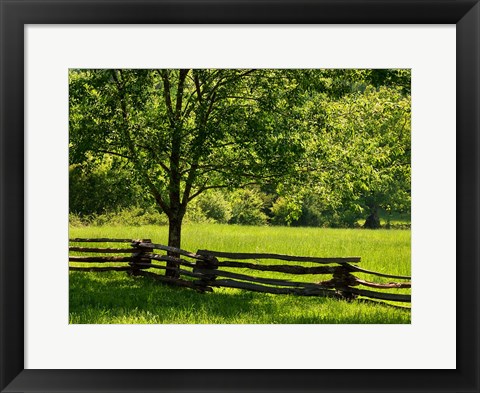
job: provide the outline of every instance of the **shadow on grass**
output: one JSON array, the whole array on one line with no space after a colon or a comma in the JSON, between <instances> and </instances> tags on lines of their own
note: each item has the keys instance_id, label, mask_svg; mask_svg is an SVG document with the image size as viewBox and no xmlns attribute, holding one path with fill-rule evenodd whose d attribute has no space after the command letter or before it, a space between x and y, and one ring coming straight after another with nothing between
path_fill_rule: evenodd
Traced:
<instances>
[{"instance_id":1,"label":"shadow on grass","mask_svg":"<svg viewBox=\"0 0 480 393\"><path fill-rule=\"evenodd\" d=\"M382 311L383 306L377 306L375 313L368 312L368 305L358 309L355 305L335 300L316 297L307 298L288 295L273 295L226 289L215 289L214 293L201 294L189 289L165 286L147 277L131 277L122 272L94 273L70 272L69 298L70 323L79 324L104 324L109 323L126 324L273 324L364 323L410 323L410 315L403 312L391 313Z\"/></svg>"}]
</instances>

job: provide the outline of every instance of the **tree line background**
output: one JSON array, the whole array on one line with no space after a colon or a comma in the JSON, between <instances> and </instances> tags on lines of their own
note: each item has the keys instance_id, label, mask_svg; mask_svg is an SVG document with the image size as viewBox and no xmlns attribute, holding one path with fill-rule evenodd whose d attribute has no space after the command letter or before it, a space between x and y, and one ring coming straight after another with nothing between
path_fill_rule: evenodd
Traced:
<instances>
[{"instance_id":1,"label":"tree line background","mask_svg":"<svg viewBox=\"0 0 480 393\"><path fill-rule=\"evenodd\" d=\"M72 223L111 222L169 224L169 245L180 246L182 223L186 221L260 225L275 225L380 228L380 217L410 216L411 140L411 73L404 69L337 69L321 70L237 69L85 70L71 69L69 75L70 131L70 209Z\"/></svg>"}]
</instances>

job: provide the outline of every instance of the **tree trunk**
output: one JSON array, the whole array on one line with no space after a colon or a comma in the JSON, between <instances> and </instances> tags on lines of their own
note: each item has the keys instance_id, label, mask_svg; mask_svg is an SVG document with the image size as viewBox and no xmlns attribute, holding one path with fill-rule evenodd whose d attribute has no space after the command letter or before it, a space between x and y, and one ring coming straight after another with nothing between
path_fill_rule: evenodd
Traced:
<instances>
[{"instance_id":1,"label":"tree trunk","mask_svg":"<svg viewBox=\"0 0 480 393\"><path fill-rule=\"evenodd\" d=\"M375 206L370 209L370 213L365 222L363 227L369 229L376 229L380 228L380 219L378 213L378 208Z\"/></svg>"},{"instance_id":2,"label":"tree trunk","mask_svg":"<svg viewBox=\"0 0 480 393\"><path fill-rule=\"evenodd\" d=\"M183 216L178 215L169 217L169 229L168 246L178 248L180 248L181 244L181 231ZM172 278L179 278L179 273L176 271L167 269L165 275ZM178 268L179 266L177 262L171 261L167 261L167 267ZM168 252L168 256L179 257L181 256L176 253L172 252Z\"/></svg>"}]
</instances>

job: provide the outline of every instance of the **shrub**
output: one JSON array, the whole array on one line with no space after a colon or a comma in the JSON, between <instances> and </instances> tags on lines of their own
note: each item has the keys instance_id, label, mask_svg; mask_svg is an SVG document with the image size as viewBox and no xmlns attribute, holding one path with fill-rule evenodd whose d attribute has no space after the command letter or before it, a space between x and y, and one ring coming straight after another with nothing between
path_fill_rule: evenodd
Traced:
<instances>
[{"instance_id":1,"label":"shrub","mask_svg":"<svg viewBox=\"0 0 480 393\"><path fill-rule=\"evenodd\" d=\"M214 220L208 218L203 211L200 206L198 198L195 198L188 204L185 216L183 222L202 223L214 222Z\"/></svg>"},{"instance_id":2,"label":"shrub","mask_svg":"<svg viewBox=\"0 0 480 393\"><path fill-rule=\"evenodd\" d=\"M233 224L250 225L266 225L268 217L262 210L264 207L264 200L260 194L260 191L252 189L241 189L234 192L231 198L232 216L229 222Z\"/></svg>"},{"instance_id":3,"label":"shrub","mask_svg":"<svg viewBox=\"0 0 480 393\"><path fill-rule=\"evenodd\" d=\"M134 207L132 208L126 208L116 212L107 213L93 216L90 220L91 225L100 226L104 225L117 226L131 226L154 225L166 225L168 222L168 218L164 213L160 214L154 207L148 208Z\"/></svg>"},{"instance_id":4,"label":"shrub","mask_svg":"<svg viewBox=\"0 0 480 393\"><path fill-rule=\"evenodd\" d=\"M275 201L270 209L272 217L270 222L274 225L285 225L289 226L293 223L297 222L302 212L302 204L297 201L284 197L278 197Z\"/></svg>"},{"instance_id":5,"label":"shrub","mask_svg":"<svg viewBox=\"0 0 480 393\"><path fill-rule=\"evenodd\" d=\"M127 209L133 206L137 206L148 207L152 202L151 197L138 185L131 172L119 161L110 157L105 156L100 160L96 160L92 158L80 164L70 165L69 170L69 208L70 212L78 214L82 216L95 215Z\"/></svg>"},{"instance_id":6,"label":"shrub","mask_svg":"<svg viewBox=\"0 0 480 393\"><path fill-rule=\"evenodd\" d=\"M359 212L354 209L354 206L350 206L346 204L339 203L331 204L314 195L308 195L305 199L302 208L302 212L299 218L295 223L296 225L303 226L342 228L349 228L357 226L357 221L359 217Z\"/></svg>"},{"instance_id":7,"label":"shrub","mask_svg":"<svg viewBox=\"0 0 480 393\"><path fill-rule=\"evenodd\" d=\"M211 220L217 223L228 223L232 216L232 209L230 203L227 201L222 193L218 191L211 191L203 194L198 197L198 205L204 214L206 218Z\"/></svg>"},{"instance_id":8,"label":"shrub","mask_svg":"<svg viewBox=\"0 0 480 393\"><path fill-rule=\"evenodd\" d=\"M78 214L73 213L69 213L69 225L73 227L82 227L88 225L88 221L87 218L79 216Z\"/></svg>"}]
</instances>

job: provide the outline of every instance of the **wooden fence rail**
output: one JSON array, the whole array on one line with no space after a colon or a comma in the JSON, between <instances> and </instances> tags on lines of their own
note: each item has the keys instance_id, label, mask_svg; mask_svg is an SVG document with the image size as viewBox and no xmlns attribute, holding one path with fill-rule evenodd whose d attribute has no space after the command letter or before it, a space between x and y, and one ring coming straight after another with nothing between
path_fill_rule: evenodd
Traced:
<instances>
[{"instance_id":1,"label":"wooden fence rail","mask_svg":"<svg viewBox=\"0 0 480 393\"><path fill-rule=\"evenodd\" d=\"M393 302L411 303L411 294L388 292L392 290L411 288L411 277L370 271L355 265L361 262L361 257L336 257L330 258L261 253L235 253L206 250L199 250L195 253L159 244L152 243L150 239L80 239L70 239L69 253L69 270L74 271L102 272L107 271L125 271L132 276L145 276L170 285L192 288L199 292L213 292L214 288L225 287L272 294L292 294L302 296L320 296L351 300L356 299L372 299ZM366 280L364 276L374 276L408 281L396 282L378 282ZM116 247L105 247L101 245L95 247L78 245L78 243L117 243ZM315 282L302 281L311 276L325 278ZM275 272L278 278L266 277L263 272ZM164 276L167 270L176 272L177 277ZM174 262L175 266L167 266L166 262ZM159 250L172 255L158 254ZM362 274L362 279L353 274ZM371 289L360 289L361 285ZM295 281L294 277L303 278Z\"/></svg>"}]
</instances>

